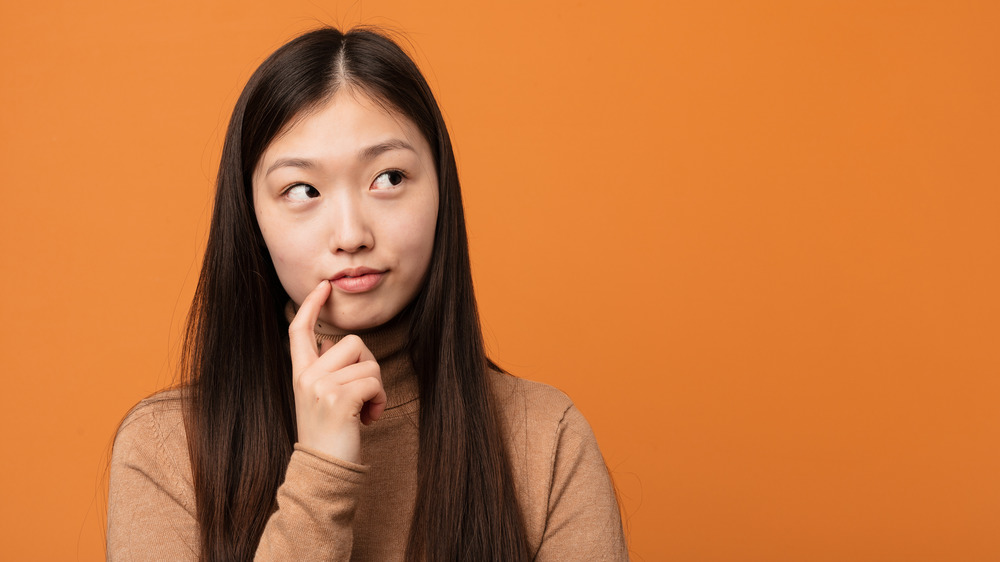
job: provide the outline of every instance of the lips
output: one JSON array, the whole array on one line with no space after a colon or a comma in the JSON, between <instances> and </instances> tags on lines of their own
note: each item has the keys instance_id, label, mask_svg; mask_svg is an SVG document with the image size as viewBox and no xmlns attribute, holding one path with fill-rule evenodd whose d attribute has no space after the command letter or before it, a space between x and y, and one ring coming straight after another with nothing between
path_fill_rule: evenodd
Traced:
<instances>
[{"instance_id":1,"label":"lips","mask_svg":"<svg viewBox=\"0 0 1000 562\"><path fill-rule=\"evenodd\" d=\"M352 293L356 293L365 292L371 290L377 286L386 272L364 267L343 269L331 278L332 284L345 292Z\"/></svg>"}]
</instances>

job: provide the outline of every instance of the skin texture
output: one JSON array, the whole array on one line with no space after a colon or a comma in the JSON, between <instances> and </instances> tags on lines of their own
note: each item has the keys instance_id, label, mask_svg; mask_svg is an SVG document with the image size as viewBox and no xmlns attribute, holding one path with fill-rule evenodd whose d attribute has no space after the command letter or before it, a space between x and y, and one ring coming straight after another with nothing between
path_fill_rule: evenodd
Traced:
<instances>
[{"instance_id":1,"label":"skin texture","mask_svg":"<svg viewBox=\"0 0 1000 562\"><path fill-rule=\"evenodd\" d=\"M252 178L256 217L281 283L299 309L289 329L299 444L343 460L360 463L360 424L378 420L387 401L377 362L358 336L347 336L335 345L327 343L317 351L314 329L318 322L341 334L378 326L393 318L416 296L426 274L432 252L438 204L437 177L429 145L409 119L390 112L351 88L343 88L319 107L291 121L264 152ZM369 277L359 276L358 267L375 273ZM346 271L356 279L337 278Z\"/></svg>"},{"instance_id":2,"label":"skin texture","mask_svg":"<svg viewBox=\"0 0 1000 562\"><path fill-rule=\"evenodd\" d=\"M432 251L438 203L437 178L432 153L425 139L407 118L389 112L349 87L343 87L324 105L291 121L289 128L278 135L259 160L253 178L255 214L282 286L299 306L319 282L350 268L365 267L384 272L375 287L365 292L348 292L335 285L319 314L319 319L340 334L381 325L397 315L416 295L426 274ZM396 143L373 157L364 150L384 143Z\"/></svg>"}]
</instances>

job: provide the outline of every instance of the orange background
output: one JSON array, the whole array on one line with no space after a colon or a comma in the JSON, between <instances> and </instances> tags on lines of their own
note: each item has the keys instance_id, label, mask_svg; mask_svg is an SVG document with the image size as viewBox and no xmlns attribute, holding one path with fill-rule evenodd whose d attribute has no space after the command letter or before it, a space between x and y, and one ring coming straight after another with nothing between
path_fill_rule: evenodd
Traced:
<instances>
[{"instance_id":1,"label":"orange background","mask_svg":"<svg viewBox=\"0 0 1000 562\"><path fill-rule=\"evenodd\" d=\"M592 423L619 488L634 560L974 561L1000 559L1000 351L1000 137L1000 14L994 2L537 2L244 1L3 3L0 9L0 139L2 291L0 424L4 443L1 559L101 559L105 470L115 425L134 402L172 381L181 329L206 238L213 180L225 124L238 92L256 65L286 39L318 24L386 23L405 31L451 125L465 191L476 281L489 346L501 364L521 376L553 384L569 393Z\"/></svg>"}]
</instances>

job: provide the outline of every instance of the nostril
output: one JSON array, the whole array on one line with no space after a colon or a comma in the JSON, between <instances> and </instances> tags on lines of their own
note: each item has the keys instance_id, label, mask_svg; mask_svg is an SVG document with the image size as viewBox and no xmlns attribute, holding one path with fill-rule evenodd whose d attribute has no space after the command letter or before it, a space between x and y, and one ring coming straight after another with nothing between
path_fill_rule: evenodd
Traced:
<instances>
[{"instance_id":1,"label":"nostril","mask_svg":"<svg viewBox=\"0 0 1000 562\"><path fill-rule=\"evenodd\" d=\"M370 250L372 248L366 244L358 244L360 245L340 246L336 250L340 252L354 253L362 251Z\"/></svg>"}]
</instances>

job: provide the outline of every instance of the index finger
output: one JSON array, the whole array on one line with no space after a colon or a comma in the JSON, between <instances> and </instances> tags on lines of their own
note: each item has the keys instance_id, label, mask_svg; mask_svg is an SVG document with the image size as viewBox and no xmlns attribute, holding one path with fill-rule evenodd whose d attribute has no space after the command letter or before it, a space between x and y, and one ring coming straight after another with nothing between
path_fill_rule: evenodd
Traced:
<instances>
[{"instance_id":1,"label":"index finger","mask_svg":"<svg viewBox=\"0 0 1000 562\"><path fill-rule=\"evenodd\" d=\"M289 335L290 353L293 365L293 375L296 365L300 371L318 358L315 339L314 327L318 319L319 313L323 305L326 301L332 289L329 280L324 280L306 297L289 326Z\"/></svg>"}]
</instances>

